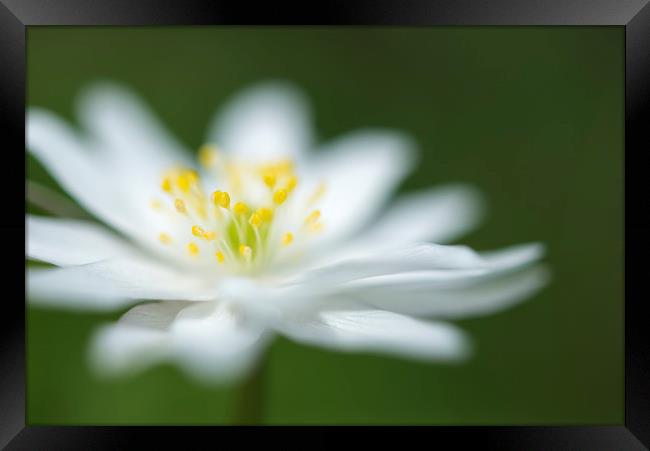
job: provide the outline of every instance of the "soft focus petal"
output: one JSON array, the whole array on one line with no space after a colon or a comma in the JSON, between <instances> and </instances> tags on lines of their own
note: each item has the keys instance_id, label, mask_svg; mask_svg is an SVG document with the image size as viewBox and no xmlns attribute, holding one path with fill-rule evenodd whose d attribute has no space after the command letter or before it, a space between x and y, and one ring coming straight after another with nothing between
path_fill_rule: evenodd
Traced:
<instances>
[{"instance_id":1,"label":"soft focus petal","mask_svg":"<svg viewBox=\"0 0 650 451\"><path fill-rule=\"evenodd\" d=\"M37 268L28 268L26 276L26 296L30 304L39 307L49 307L70 310L106 311L117 309L135 303L136 299L118 290L108 281L99 277L90 277L84 273L84 265L75 267L47 269Z\"/></svg>"},{"instance_id":2,"label":"soft focus petal","mask_svg":"<svg viewBox=\"0 0 650 451\"><path fill-rule=\"evenodd\" d=\"M174 338L174 351L178 362L190 373L208 380L212 378L234 378L247 371L256 360L269 338L258 324L239 314L229 306L222 304L200 303L182 311L172 325L171 332Z\"/></svg>"},{"instance_id":3,"label":"soft focus petal","mask_svg":"<svg viewBox=\"0 0 650 451\"><path fill-rule=\"evenodd\" d=\"M455 284L441 284L426 278L426 274L411 274L415 277L410 280L401 279L385 280L380 284L362 289L355 290L354 294L348 293L343 296L350 296L365 305L415 316L457 319L492 314L507 309L532 296L547 284L550 278L549 270L542 266L536 266L514 273L507 273L495 278L478 278Z\"/></svg>"},{"instance_id":4,"label":"soft focus petal","mask_svg":"<svg viewBox=\"0 0 650 451\"><path fill-rule=\"evenodd\" d=\"M526 268L541 257L543 249L540 245L523 245L496 252L484 253L482 256L486 263L484 267L476 270L468 269L445 271L436 270L403 272L359 279L342 285L340 293L343 298L352 298L363 304L417 316L426 316L461 317L489 314L509 307L530 296L544 286L549 281L549 272L542 266Z\"/></svg>"},{"instance_id":5,"label":"soft focus petal","mask_svg":"<svg viewBox=\"0 0 650 451\"><path fill-rule=\"evenodd\" d=\"M153 113L136 95L125 88L111 83L104 82L93 85L84 91L80 97L78 115L87 132L100 143L107 159L115 162L117 167L142 173L153 172L158 176L160 172L174 165L190 165L190 155L155 117Z\"/></svg>"},{"instance_id":6,"label":"soft focus petal","mask_svg":"<svg viewBox=\"0 0 650 451\"><path fill-rule=\"evenodd\" d=\"M526 266L540 259L543 254L543 246L536 244L513 246L503 250L481 254L485 264L479 267L469 267L457 269L425 269L410 271L387 273L380 275L356 279L341 285L339 289L345 292L357 291L361 292L368 291L388 293L392 290L398 293L402 292L406 293L420 291L424 293L439 289L462 287L480 281L489 279L520 270Z\"/></svg>"},{"instance_id":7,"label":"soft focus petal","mask_svg":"<svg viewBox=\"0 0 650 451\"><path fill-rule=\"evenodd\" d=\"M108 173L95 152L91 152L86 143L71 130L69 126L56 116L43 110L33 108L28 111L27 124L27 147L64 189L79 201L84 208L120 230L133 231L132 211L119 192L108 188L114 185L114 174Z\"/></svg>"},{"instance_id":8,"label":"soft focus petal","mask_svg":"<svg viewBox=\"0 0 650 451\"><path fill-rule=\"evenodd\" d=\"M131 251L130 246L107 229L101 226L88 221L43 217L27 215L26 225L27 229L27 257L60 266L80 265L94 262L116 256L126 254Z\"/></svg>"},{"instance_id":9,"label":"soft focus petal","mask_svg":"<svg viewBox=\"0 0 650 451\"><path fill-rule=\"evenodd\" d=\"M86 265L51 269L29 269L27 277L27 293L32 303L36 305L95 310L103 310L116 308L132 302L137 299L188 300L209 300L214 298L214 291L210 281L147 259L131 257L127 258L116 258Z\"/></svg>"},{"instance_id":10,"label":"soft focus petal","mask_svg":"<svg viewBox=\"0 0 650 451\"><path fill-rule=\"evenodd\" d=\"M392 354L405 357L427 360L452 360L466 357L469 350L468 340L460 330L449 324L420 321L409 317L382 310L344 310L321 312L315 315L287 320L277 328L282 333L295 341L342 351L362 351Z\"/></svg>"},{"instance_id":11,"label":"soft focus petal","mask_svg":"<svg viewBox=\"0 0 650 451\"><path fill-rule=\"evenodd\" d=\"M305 182L297 195L302 197L297 202L303 202L307 205L313 194L319 191L319 186L324 186L322 193L310 208L320 209L324 227L322 234L325 241L343 237L357 230L376 214L406 174L412 169L414 161L414 144L405 136L394 132L382 131L364 131L349 134L327 145L311 159L304 173Z\"/></svg>"},{"instance_id":12,"label":"soft focus petal","mask_svg":"<svg viewBox=\"0 0 650 451\"><path fill-rule=\"evenodd\" d=\"M96 331L92 343L90 355L91 362L98 373L104 376L127 373L135 373L161 361L167 355L168 339L168 330L176 315L184 308L188 306L189 302L178 302L170 301L138 305L130 310L115 324L105 326Z\"/></svg>"},{"instance_id":13,"label":"soft focus petal","mask_svg":"<svg viewBox=\"0 0 650 451\"><path fill-rule=\"evenodd\" d=\"M384 214L378 218L376 223L359 237L359 245L370 245L382 247L395 247L421 241L432 241L438 243L446 243L454 240L475 227L483 216L483 208L481 196L477 190L465 185L449 185L402 196L396 199Z\"/></svg>"},{"instance_id":14,"label":"soft focus petal","mask_svg":"<svg viewBox=\"0 0 650 451\"><path fill-rule=\"evenodd\" d=\"M477 314L484 310L504 308L510 302L515 302L534 292L546 283L548 276L544 269L523 273L527 267L541 259L544 247L536 243L516 246L492 252L478 253L464 246L452 246L422 243L396 250L374 253L370 252L361 257L336 261L292 276L265 281L250 279L229 279L220 284L218 292L221 297L232 299L261 315L271 318L287 312L310 312L331 309L341 306L356 308L367 306L378 306L387 310L425 315L451 311L472 314L472 305L483 302L495 304L477 306ZM456 299L468 298L469 307ZM485 296L480 296L485 289Z\"/></svg>"},{"instance_id":15,"label":"soft focus petal","mask_svg":"<svg viewBox=\"0 0 650 451\"><path fill-rule=\"evenodd\" d=\"M297 89L288 84L277 82L270 82L255 86L240 93L230 100L214 119L209 129L208 142L215 144L224 151L243 159L253 159L257 162L288 157L299 160L304 152L312 146L311 115L305 98Z\"/></svg>"},{"instance_id":16,"label":"soft focus petal","mask_svg":"<svg viewBox=\"0 0 650 451\"><path fill-rule=\"evenodd\" d=\"M109 84L99 84L90 89L81 97L80 118L88 132L83 138L73 131L70 126L53 114L37 108L30 109L27 122L27 146L63 188L91 213L155 252L162 252L157 239L159 233L166 228L165 216L151 207L152 201L160 196L160 182L163 171L173 166L190 166L189 153L184 151L136 98L124 89Z\"/></svg>"},{"instance_id":17,"label":"soft focus petal","mask_svg":"<svg viewBox=\"0 0 650 451\"><path fill-rule=\"evenodd\" d=\"M439 245L431 243L421 243L410 245L397 249L383 251L380 244L378 249L374 247L368 247L355 253L353 257L333 259L321 266L308 270L290 281L295 284L333 285L374 276L404 272L428 270L482 270L488 268L488 262L477 253L465 246L459 246Z\"/></svg>"},{"instance_id":18,"label":"soft focus petal","mask_svg":"<svg viewBox=\"0 0 650 451\"><path fill-rule=\"evenodd\" d=\"M193 167L194 162L190 154L157 119L152 111L136 95L125 88L109 83L98 83L85 90L80 97L78 109L79 118L101 162L102 169L112 177L111 183L107 184L104 189L115 192L124 209L128 209L131 228L123 231L153 252L164 253L169 249L160 248L157 237L160 232L170 232L169 218L151 206L153 199L161 200L160 184L164 173L174 167ZM119 174L119 179L115 179L115 174Z\"/></svg>"},{"instance_id":19,"label":"soft focus petal","mask_svg":"<svg viewBox=\"0 0 650 451\"><path fill-rule=\"evenodd\" d=\"M237 377L251 368L269 339L264 330L253 323L247 322L226 305L213 303L195 303L163 302L142 305L130 310L117 324L105 327L96 334L91 354L96 370L106 376L139 371L155 363L163 361L175 362L188 374L205 382L227 381Z\"/></svg>"}]
</instances>

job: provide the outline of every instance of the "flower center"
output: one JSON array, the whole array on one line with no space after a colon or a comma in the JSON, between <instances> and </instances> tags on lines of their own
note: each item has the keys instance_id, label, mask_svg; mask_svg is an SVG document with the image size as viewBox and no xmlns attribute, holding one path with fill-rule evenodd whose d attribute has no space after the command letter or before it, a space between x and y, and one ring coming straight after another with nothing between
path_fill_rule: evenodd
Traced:
<instances>
[{"instance_id":1,"label":"flower center","mask_svg":"<svg viewBox=\"0 0 650 451\"><path fill-rule=\"evenodd\" d=\"M165 200L155 199L151 206L170 215L169 230L160 231L159 240L162 245L175 247L194 260L218 266L234 272L250 272L255 271L291 253L288 249L298 246L312 234L321 231L323 227L320 210L313 208L324 192L324 184L320 184L310 196L296 196L298 181L294 162L290 160L280 160L258 164L239 162L221 153L213 145L204 145L199 152L199 160L204 178L196 170L185 168L172 168L163 174L160 186Z\"/></svg>"}]
</instances>

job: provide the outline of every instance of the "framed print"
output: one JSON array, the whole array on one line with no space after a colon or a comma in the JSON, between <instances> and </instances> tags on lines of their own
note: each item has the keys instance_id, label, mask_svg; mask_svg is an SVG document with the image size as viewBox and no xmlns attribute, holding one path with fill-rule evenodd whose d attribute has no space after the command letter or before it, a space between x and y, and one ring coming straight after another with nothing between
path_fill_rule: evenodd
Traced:
<instances>
[{"instance_id":1,"label":"framed print","mask_svg":"<svg viewBox=\"0 0 650 451\"><path fill-rule=\"evenodd\" d=\"M645 223L640 205L645 191L642 156L647 144L650 7L644 1L606 2L391 2L327 3L306 9L285 5L245 6L224 2L62 2L2 0L0 7L3 112L7 126L4 233L26 239L8 239L6 285L14 288L3 317L1 442L9 449L113 449L159 441L211 440L217 426L418 425L417 432L500 449L642 449L650 443L646 306L642 281ZM26 257L23 279L13 262L22 248Z\"/></svg>"}]
</instances>

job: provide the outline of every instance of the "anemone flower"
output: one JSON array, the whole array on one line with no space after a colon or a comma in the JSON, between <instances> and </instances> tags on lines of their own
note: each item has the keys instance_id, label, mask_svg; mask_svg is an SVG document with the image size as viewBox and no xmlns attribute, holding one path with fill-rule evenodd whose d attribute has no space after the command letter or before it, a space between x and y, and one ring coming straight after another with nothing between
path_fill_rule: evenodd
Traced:
<instances>
[{"instance_id":1,"label":"anemone flower","mask_svg":"<svg viewBox=\"0 0 650 451\"><path fill-rule=\"evenodd\" d=\"M162 362L173 362L190 375L205 381L233 380L250 370L277 333L297 342L341 351L382 353L428 361L461 359L469 354L469 341L464 332L446 320L488 314L511 306L544 285L547 273L538 263L543 251L539 244L526 244L489 252L476 252L464 246L444 245L476 225L481 215L481 200L475 189L458 183L392 198L391 194L416 163L415 144L402 133L381 129L362 129L316 147L308 105L298 89L283 83L268 83L251 87L230 100L209 124L206 144L199 149L197 163L129 90L109 84L95 85L80 96L78 112L80 131L45 109L29 108L27 123L27 148L77 202L101 222L27 215L27 257L53 265L28 268L28 294L33 304L72 309L105 310L130 308L116 323L103 325L94 335L90 353L92 365L104 375L131 373Z\"/></svg>"}]
</instances>

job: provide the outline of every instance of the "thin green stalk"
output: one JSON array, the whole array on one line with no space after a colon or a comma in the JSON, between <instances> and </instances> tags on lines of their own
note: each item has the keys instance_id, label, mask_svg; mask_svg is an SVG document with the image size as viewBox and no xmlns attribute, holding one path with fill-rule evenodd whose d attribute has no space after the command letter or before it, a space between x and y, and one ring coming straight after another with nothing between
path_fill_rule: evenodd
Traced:
<instances>
[{"instance_id":1,"label":"thin green stalk","mask_svg":"<svg viewBox=\"0 0 650 451\"><path fill-rule=\"evenodd\" d=\"M247 376L239 388L236 401L232 424L245 425L256 425L261 424L264 415L265 381L264 375L266 364L266 357L262 356L259 360L255 367Z\"/></svg>"}]
</instances>

